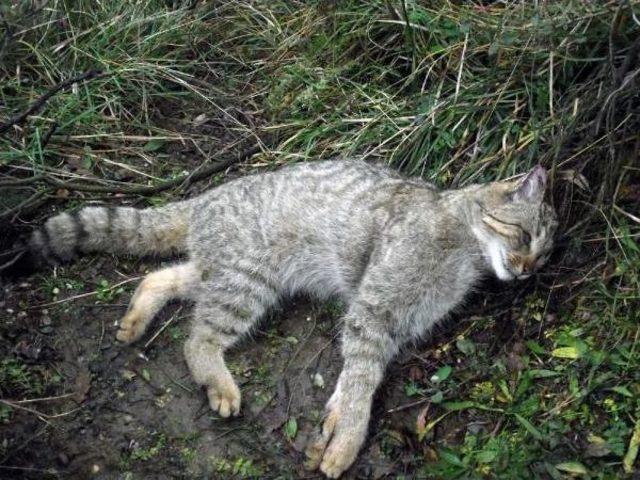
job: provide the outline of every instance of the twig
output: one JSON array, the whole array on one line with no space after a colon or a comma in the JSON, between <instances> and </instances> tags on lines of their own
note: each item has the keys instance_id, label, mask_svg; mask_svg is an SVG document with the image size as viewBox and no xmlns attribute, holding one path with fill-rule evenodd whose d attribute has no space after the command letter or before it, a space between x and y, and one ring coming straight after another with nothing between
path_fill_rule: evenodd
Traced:
<instances>
[{"instance_id":1,"label":"twig","mask_svg":"<svg viewBox=\"0 0 640 480\"><path fill-rule=\"evenodd\" d=\"M82 185L75 182L66 182L58 180L54 178L45 176L43 180L59 188L64 188L70 190L99 193L141 194L152 194L167 190L183 183L193 183L225 169L252 156L262 150L258 146L254 146L244 151L237 156L207 165L194 172L185 179L184 177L175 178L156 185L137 185L129 187L125 186L117 187L111 187L95 185Z\"/></svg>"},{"instance_id":2,"label":"twig","mask_svg":"<svg viewBox=\"0 0 640 480\"><path fill-rule=\"evenodd\" d=\"M183 308L181 306L176 313L168 320L164 323L160 329L144 344L143 350L146 350L155 340L176 318Z\"/></svg>"},{"instance_id":3,"label":"twig","mask_svg":"<svg viewBox=\"0 0 640 480\"><path fill-rule=\"evenodd\" d=\"M37 175L24 179L11 180L0 182L0 187L27 185L41 181L48 183L57 188L79 191L99 193L130 194L152 194L167 190L182 184L188 185L224 170L234 164L245 160L262 150L259 146L254 146L245 150L238 155L224 160L206 165L196 170L188 176L176 178L154 185L141 185L113 187L98 185L84 185L70 181L66 182L43 174ZM15 211L17 207L11 210Z\"/></svg>"},{"instance_id":4,"label":"twig","mask_svg":"<svg viewBox=\"0 0 640 480\"><path fill-rule=\"evenodd\" d=\"M413 407L421 405L430 401L430 398L425 398L420 400L416 401L403 405L389 409L385 412L388 414L394 413L408 409L412 408Z\"/></svg>"},{"instance_id":5,"label":"twig","mask_svg":"<svg viewBox=\"0 0 640 480\"><path fill-rule=\"evenodd\" d=\"M58 123L54 122L47 131L40 141L40 149L43 150L47 145L51 139L52 136L56 131L58 127Z\"/></svg>"},{"instance_id":6,"label":"twig","mask_svg":"<svg viewBox=\"0 0 640 480\"><path fill-rule=\"evenodd\" d=\"M69 297L55 301L37 305L29 307L29 309L36 309L46 307L63 303L95 295L99 292L97 291L93 291ZM107 290L111 291L117 288L122 285L136 281L142 278L142 276L137 276L123 281L113 285Z\"/></svg>"},{"instance_id":7,"label":"twig","mask_svg":"<svg viewBox=\"0 0 640 480\"><path fill-rule=\"evenodd\" d=\"M60 478L59 472L54 469L42 469L29 467L9 466L4 465L0 465L0 469L7 470L11 470L29 472L35 472L42 473L55 476L58 478Z\"/></svg>"},{"instance_id":8,"label":"twig","mask_svg":"<svg viewBox=\"0 0 640 480\"><path fill-rule=\"evenodd\" d=\"M17 403L4 399L0 399L0 403L1 403L15 409L21 410L35 415L42 420L46 422L47 419L51 419L60 417L68 415L80 409L81 407L76 408L69 411L58 414L49 415L33 409L26 407L24 407Z\"/></svg>"},{"instance_id":9,"label":"twig","mask_svg":"<svg viewBox=\"0 0 640 480\"><path fill-rule=\"evenodd\" d=\"M21 123L30 115L31 115L43 107L49 99L61 91L69 88L74 84L79 82L96 78L105 75L103 72L96 70L92 70L66 80L53 87L43 94L35 101L23 112L13 117L6 122L0 125L0 134L5 133L12 126Z\"/></svg>"},{"instance_id":10,"label":"twig","mask_svg":"<svg viewBox=\"0 0 640 480\"><path fill-rule=\"evenodd\" d=\"M13 37L13 33L10 26L5 18L0 11L0 22L4 28L5 32L0 47L0 62L6 53L7 48Z\"/></svg>"},{"instance_id":11,"label":"twig","mask_svg":"<svg viewBox=\"0 0 640 480\"><path fill-rule=\"evenodd\" d=\"M19 250L15 256L10 260L1 265L0 266L0 272L1 272L9 268L15 264L21 257L25 255L27 251L25 250Z\"/></svg>"},{"instance_id":12,"label":"twig","mask_svg":"<svg viewBox=\"0 0 640 480\"><path fill-rule=\"evenodd\" d=\"M0 220L4 220L9 218L25 209L32 209L34 205L38 205L42 204L46 202L45 196L47 192L43 190L38 191L25 200L14 207L9 209L5 211L0 214Z\"/></svg>"},{"instance_id":13,"label":"twig","mask_svg":"<svg viewBox=\"0 0 640 480\"><path fill-rule=\"evenodd\" d=\"M18 400L6 400L13 403L18 404L30 403L46 401L50 401L67 398L75 395L75 393L68 393L62 395L46 397L30 399Z\"/></svg>"}]
</instances>

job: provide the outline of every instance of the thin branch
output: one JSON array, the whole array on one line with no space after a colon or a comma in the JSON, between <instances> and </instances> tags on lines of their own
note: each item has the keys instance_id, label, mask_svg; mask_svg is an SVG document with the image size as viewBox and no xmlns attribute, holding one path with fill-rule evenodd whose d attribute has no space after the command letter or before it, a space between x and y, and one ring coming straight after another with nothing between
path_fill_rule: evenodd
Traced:
<instances>
[{"instance_id":1,"label":"thin branch","mask_svg":"<svg viewBox=\"0 0 640 480\"><path fill-rule=\"evenodd\" d=\"M224 170L234 164L249 158L255 154L261 151L260 146L254 146L242 152L240 155L206 165L195 171L187 177L180 177L165 181L156 185L141 185L112 187L108 186L94 185L85 185L71 181L65 182L49 176L43 176L39 179L57 188L62 188L70 190L97 193L139 194L144 195L153 194L173 188L183 184L187 185L205 178L213 174ZM31 176L31 181L35 178Z\"/></svg>"},{"instance_id":2,"label":"thin branch","mask_svg":"<svg viewBox=\"0 0 640 480\"><path fill-rule=\"evenodd\" d=\"M103 76L106 76L103 72L96 70L92 70L66 80L56 85L43 94L35 101L23 112L13 117L6 122L0 125L0 134L4 134L8 130L14 125L21 123L30 115L41 109L49 99L61 91L70 88L73 84Z\"/></svg>"}]
</instances>

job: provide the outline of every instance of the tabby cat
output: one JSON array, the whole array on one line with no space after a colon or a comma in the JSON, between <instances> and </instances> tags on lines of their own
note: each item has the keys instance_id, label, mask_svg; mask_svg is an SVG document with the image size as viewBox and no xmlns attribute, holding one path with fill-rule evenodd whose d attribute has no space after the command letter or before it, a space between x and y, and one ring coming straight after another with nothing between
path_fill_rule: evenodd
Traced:
<instances>
[{"instance_id":1,"label":"tabby cat","mask_svg":"<svg viewBox=\"0 0 640 480\"><path fill-rule=\"evenodd\" d=\"M241 403L240 391L224 362L223 353L251 330L262 316L284 296L303 291L320 298L339 297L349 306L343 320L341 343L344 364L335 389L327 404L323 427L307 448L308 466L336 479L353 463L367 433L372 399L388 364L402 345L417 339L455 308L486 273L493 272L502 280L525 279L548 259L557 223L553 208L543 200L547 174L539 165L520 180L473 185L457 190L441 190L420 180L404 178L390 169L357 161L327 161L295 165L272 172L242 177L217 187L193 199L148 209L91 207L52 217L31 239L31 248L50 260L67 261L77 252L105 251L138 255L186 253L186 260L148 275L137 288L116 337L126 343L137 341L166 302L175 298L195 300L194 319L184 352L194 380L206 388L210 406L223 417L239 415Z\"/></svg>"}]
</instances>

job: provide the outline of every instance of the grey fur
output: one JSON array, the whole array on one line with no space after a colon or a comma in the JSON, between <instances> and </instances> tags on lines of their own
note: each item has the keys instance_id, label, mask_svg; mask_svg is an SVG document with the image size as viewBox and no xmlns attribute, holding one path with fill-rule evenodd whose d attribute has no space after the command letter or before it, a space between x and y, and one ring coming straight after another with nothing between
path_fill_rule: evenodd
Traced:
<instances>
[{"instance_id":1,"label":"grey fur","mask_svg":"<svg viewBox=\"0 0 640 480\"><path fill-rule=\"evenodd\" d=\"M225 416L238 413L241 396L222 359L224 353L285 295L303 291L322 299L339 295L348 305L342 333L343 370L327 407L327 418L321 435L308 447L309 465L335 478L351 465L365 437L372 398L387 365L403 344L416 340L461 303L483 275L492 271L504 279L527 276L541 265L550 250L556 223L554 210L542 200L547 176L539 168L522 181L474 185L464 189L440 191L421 180L407 179L386 168L355 161L331 161L295 165L275 172L244 177L219 186L192 200L157 209L136 210L89 207L74 215L64 213L47 221L43 232L36 232L31 243L43 253L67 260L74 251L121 251L138 254L186 251L189 259L174 270L160 272L139 288L118 338L128 341L136 340L165 301L173 297L189 297L196 302L191 336L185 346L185 356L196 382L207 387L211 406Z\"/></svg>"}]
</instances>

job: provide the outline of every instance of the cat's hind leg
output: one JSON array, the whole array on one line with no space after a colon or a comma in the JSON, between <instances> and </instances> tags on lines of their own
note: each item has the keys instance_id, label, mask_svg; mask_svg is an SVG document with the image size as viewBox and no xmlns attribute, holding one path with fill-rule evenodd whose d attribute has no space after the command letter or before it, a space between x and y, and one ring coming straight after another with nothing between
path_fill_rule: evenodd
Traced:
<instances>
[{"instance_id":1,"label":"cat's hind leg","mask_svg":"<svg viewBox=\"0 0 640 480\"><path fill-rule=\"evenodd\" d=\"M234 268L216 272L215 279L203 282L196 304L191 334L185 345L185 356L195 382L206 387L210 406L223 417L239 415L241 399L240 392L224 361L224 351L231 346L242 336L250 331L267 309L278 300L277 290L261 275L254 270Z\"/></svg>"},{"instance_id":2,"label":"cat's hind leg","mask_svg":"<svg viewBox=\"0 0 640 480\"><path fill-rule=\"evenodd\" d=\"M192 298L199 283L200 277L195 267L191 262L187 262L153 272L146 276L136 290L132 298L127 312L120 322L120 328L116 336L119 341L130 343L139 339L151 322L154 317L169 300L176 298Z\"/></svg>"}]
</instances>

